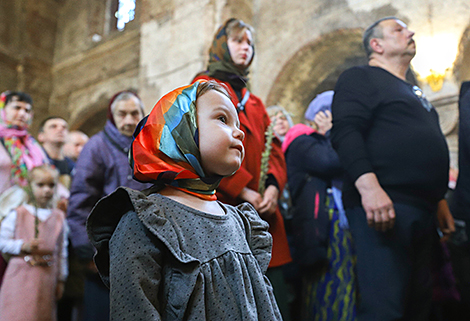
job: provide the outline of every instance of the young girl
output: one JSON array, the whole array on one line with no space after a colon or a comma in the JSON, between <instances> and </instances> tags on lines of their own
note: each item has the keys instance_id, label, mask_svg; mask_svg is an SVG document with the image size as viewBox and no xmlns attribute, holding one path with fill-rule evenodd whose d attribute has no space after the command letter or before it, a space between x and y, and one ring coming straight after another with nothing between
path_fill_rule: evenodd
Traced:
<instances>
[{"instance_id":1,"label":"young girl","mask_svg":"<svg viewBox=\"0 0 470 321\"><path fill-rule=\"evenodd\" d=\"M253 34L255 30L240 19L230 18L215 33L209 52L209 59L206 71L198 74L194 80L214 80L226 86L230 94L232 103L237 107L238 116L240 120L240 127L246 134L244 146L249 156L244 161L240 169L233 175L222 180L217 190L217 196L222 202L236 206L244 202L249 202L257 211L262 218L269 223L269 231L272 235L273 239L272 257L267 274L273 286L276 298L283 317L286 321L290 320L290 313L288 303L287 287L284 278L284 268L291 259L283 218L278 206L278 197L287 181L286 166L281 147L281 143L276 137L271 144L272 149L269 154L267 178L264 184L265 190L263 194L259 193L262 158L266 143L265 133L269 126L270 120L262 100L250 91L247 85L249 69L255 54Z\"/></svg>"},{"instance_id":2,"label":"young girl","mask_svg":"<svg viewBox=\"0 0 470 321\"><path fill-rule=\"evenodd\" d=\"M241 165L244 155L243 140L245 135L240 129L236 110L224 88L214 82L201 81L189 86L178 88L163 97L137 127L130 155L135 178L142 182L154 182L154 186L143 193L126 188L120 188L97 204L88 220L88 235L98 251L95 257L95 262L104 281L110 286L111 300L111 320L282 320L269 282L264 275L269 264L272 242L271 235L267 232L268 226L248 202L236 207L216 202L215 191L221 179L234 173Z\"/></svg>"},{"instance_id":3,"label":"young girl","mask_svg":"<svg viewBox=\"0 0 470 321\"><path fill-rule=\"evenodd\" d=\"M58 182L59 172L47 165L42 165L31 169L28 179L31 189L31 196L28 203L21 206L8 214L2 222L0 230L0 248L3 254L11 255L0 291L0 316L2 320L56 320L55 302L61 297L67 275L67 242L64 211L52 208L52 201ZM39 221L36 225L36 214ZM36 238L36 228L38 233Z\"/></svg>"}]
</instances>

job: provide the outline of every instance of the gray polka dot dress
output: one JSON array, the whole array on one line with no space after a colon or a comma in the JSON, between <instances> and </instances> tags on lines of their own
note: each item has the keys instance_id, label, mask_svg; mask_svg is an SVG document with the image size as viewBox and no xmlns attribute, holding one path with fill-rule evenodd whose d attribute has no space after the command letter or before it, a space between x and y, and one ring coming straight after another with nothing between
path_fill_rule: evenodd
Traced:
<instances>
[{"instance_id":1,"label":"gray polka dot dress","mask_svg":"<svg viewBox=\"0 0 470 321\"><path fill-rule=\"evenodd\" d=\"M158 194L148 196L128 188L119 188L96 205L89 217L87 227L89 238L96 248L95 262L103 280L110 287L111 320L225 320L229 321L246 320L282 320L269 282L265 275L271 256L272 237L268 232L268 225L258 215L252 206L247 203L235 207L221 204L226 215L213 215L196 210Z\"/></svg>"}]
</instances>

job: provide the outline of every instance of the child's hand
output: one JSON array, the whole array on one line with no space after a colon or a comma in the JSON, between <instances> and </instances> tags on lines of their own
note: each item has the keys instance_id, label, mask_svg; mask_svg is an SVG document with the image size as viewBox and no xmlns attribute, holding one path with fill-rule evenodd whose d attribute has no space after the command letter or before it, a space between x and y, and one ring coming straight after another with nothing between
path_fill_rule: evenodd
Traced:
<instances>
[{"instance_id":1,"label":"child's hand","mask_svg":"<svg viewBox=\"0 0 470 321\"><path fill-rule=\"evenodd\" d=\"M260 204L258 211L261 217L266 220L274 214L276 210L278 203L278 201L279 191L275 185L269 185L266 189L264 195L263 200Z\"/></svg>"},{"instance_id":2,"label":"child's hand","mask_svg":"<svg viewBox=\"0 0 470 321\"><path fill-rule=\"evenodd\" d=\"M263 199L259 193L249 188L245 187L239 195L238 197L243 200L248 202L252 205L253 205L255 209L259 212L260 204L262 203Z\"/></svg>"},{"instance_id":3,"label":"child's hand","mask_svg":"<svg viewBox=\"0 0 470 321\"><path fill-rule=\"evenodd\" d=\"M24 243L22 244L21 248L21 251L25 253L32 254L38 251L39 247L39 246L42 242L42 240L38 239L32 239L34 240L22 242Z\"/></svg>"},{"instance_id":4,"label":"child's hand","mask_svg":"<svg viewBox=\"0 0 470 321\"><path fill-rule=\"evenodd\" d=\"M64 291L65 286L65 282L64 281L60 281L57 283L56 292L56 300L60 300L62 298Z\"/></svg>"},{"instance_id":5,"label":"child's hand","mask_svg":"<svg viewBox=\"0 0 470 321\"><path fill-rule=\"evenodd\" d=\"M61 210L65 213L67 212L68 202L68 200L66 199L63 199L59 200L57 204L57 208Z\"/></svg>"}]
</instances>

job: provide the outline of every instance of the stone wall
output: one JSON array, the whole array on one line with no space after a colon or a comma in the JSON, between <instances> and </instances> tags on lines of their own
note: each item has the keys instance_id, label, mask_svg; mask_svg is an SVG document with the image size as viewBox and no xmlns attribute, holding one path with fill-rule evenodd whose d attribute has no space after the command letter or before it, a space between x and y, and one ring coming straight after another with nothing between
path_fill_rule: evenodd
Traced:
<instances>
[{"instance_id":1,"label":"stone wall","mask_svg":"<svg viewBox=\"0 0 470 321\"><path fill-rule=\"evenodd\" d=\"M428 96L435 103L454 155L456 151L457 118L456 97L460 81L470 79L470 23L470 12L467 0L444 1L436 0L396 1L384 0L192 0L137 0L136 19L128 24L123 32L118 32L113 25L117 0L42 0L38 1L26 0L11 1L3 0L0 4L3 19L0 23L0 47L1 89L16 88L30 92L36 102L36 119L40 120L50 114L58 114L68 119L73 129L79 128L90 134L95 133L104 123L108 100L115 92L128 88L136 89L143 100L148 112L161 96L172 89L190 82L196 74L206 68L209 47L216 29L229 17L239 17L255 27L255 55L250 74L251 90L269 105L280 103L296 116L299 122L308 103L317 93L333 88L339 74L349 66L365 63L361 42L361 30L380 17L394 15L405 21L416 34L418 53L420 49L419 35L430 35L445 31L456 35L460 40L459 50L454 69L449 72L442 91L432 92L425 82L420 83Z\"/></svg>"},{"instance_id":2,"label":"stone wall","mask_svg":"<svg viewBox=\"0 0 470 321\"><path fill-rule=\"evenodd\" d=\"M103 1L90 0L86 1L66 1L61 10L58 22L57 42L55 47L54 64L52 69L54 89L50 99L50 109L68 119L71 129L80 129L91 135L100 130L106 121L106 111L109 100L116 92L127 89L139 90L138 80L140 64L140 33L139 14L135 20L127 24L125 30L120 33L114 26L115 20L113 16L113 1L107 0Z\"/></svg>"},{"instance_id":3,"label":"stone wall","mask_svg":"<svg viewBox=\"0 0 470 321\"><path fill-rule=\"evenodd\" d=\"M54 48L57 29L57 16L61 4L61 0L45 0L41 1L27 0L21 0L9 1L5 0L0 2L0 14L2 18L0 24L0 68L1 72L0 83L0 91L9 90L18 90L28 92L33 97L35 114L35 120L33 124L33 132L41 119L48 115L48 104L52 89L52 78L51 69L53 62Z\"/></svg>"},{"instance_id":4,"label":"stone wall","mask_svg":"<svg viewBox=\"0 0 470 321\"><path fill-rule=\"evenodd\" d=\"M191 80L195 73L205 68L208 57L207 51L217 27L234 13L255 27L255 56L250 75L252 92L260 96L267 105L282 103L294 116L295 120L300 121L309 101L319 92L333 88L339 74L348 67L365 62L361 44L361 31L375 20L385 16L397 16L404 21L417 33L416 37L446 31L457 35L462 40L460 56L456 59L462 62L450 73L442 91L435 93L424 82L420 83L429 98L435 102L452 152L452 159L456 164L457 140L457 114L456 98L460 81L470 78L470 71L464 62L470 59L470 54L464 55L464 50L469 51L468 31L470 14L469 6L466 0L447 2L436 0L396 1L378 0L318 0L314 1L296 0L287 1L273 0L244 1L240 6L233 1L199 0L188 3L181 1L165 0L161 6L145 0L144 5L153 7L152 14L142 19L141 34L141 71L139 79L141 93L147 106L151 105L164 93Z\"/></svg>"}]
</instances>

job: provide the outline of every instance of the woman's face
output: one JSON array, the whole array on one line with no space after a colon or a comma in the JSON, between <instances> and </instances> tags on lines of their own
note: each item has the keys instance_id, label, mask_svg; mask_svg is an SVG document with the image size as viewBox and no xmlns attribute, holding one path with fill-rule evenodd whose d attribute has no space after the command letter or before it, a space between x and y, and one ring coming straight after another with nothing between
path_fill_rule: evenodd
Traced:
<instances>
[{"instance_id":1,"label":"woman's face","mask_svg":"<svg viewBox=\"0 0 470 321\"><path fill-rule=\"evenodd\" d=\"M290 127L289 122L287 118L282 112L278 112L275 116L271 117L271 121L275 123L273 129L275 133L282 137L285 136Z\"/></svg>"},{"instance_id":2,"label":"woman's face","mask_svg":"<svg viewBox=\"0 0 470 321\"><path fill-rule=\"evenodd\" d=\"M5 113L5 120L7 123L20 128L24 128L28 127L28 123L32 116L32 107L29 103L18 101L16 97L13 97L13 99L5 105L4 109Z\"/></svg>"},{"instance_id":3,"label":"woman's face","mask_svg":"<svg viewBox=\"0 0 470 321\"><path fill-rule=\"evenodd\" d=\"M236 31L232 32L227 41L228 48L232 59L235 65L243 67L247 67L250 63L253 56L252 36L251 32L247 29L243 29L242 31Z\"/></svg>"}]
</instances>

